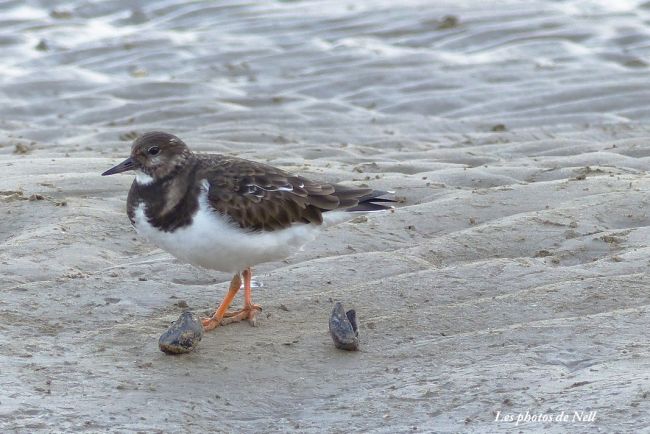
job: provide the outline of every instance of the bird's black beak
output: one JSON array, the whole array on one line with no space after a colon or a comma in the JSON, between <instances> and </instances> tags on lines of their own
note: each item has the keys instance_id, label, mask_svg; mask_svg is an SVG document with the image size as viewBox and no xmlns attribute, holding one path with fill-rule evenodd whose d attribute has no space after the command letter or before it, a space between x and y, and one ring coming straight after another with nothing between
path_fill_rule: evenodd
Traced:
<instances>
[{"instance_id":1,"label":"bird's black beak","mask_svg":"<svg viewBox=\"0 0 650 434\"><path fill-rule=\"evenodd\" d=\"M124 172L129 170L133 170L136 168L135 161L130 157L124 161L108 170L103 173L102 172L102 176L106 176Z\"/></svg>"}]
</instances>

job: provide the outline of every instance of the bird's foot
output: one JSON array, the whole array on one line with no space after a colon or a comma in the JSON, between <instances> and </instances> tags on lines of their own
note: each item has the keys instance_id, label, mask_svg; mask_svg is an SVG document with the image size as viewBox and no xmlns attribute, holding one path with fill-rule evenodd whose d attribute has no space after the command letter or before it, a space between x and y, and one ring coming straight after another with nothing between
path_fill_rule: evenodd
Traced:
<instances>
[{"instance_id":1,"label":"bird's foot","mask_svg":"<svg viewBox=\"0 0 650 434\"><path fill-rule=\"evenodd\" d=\"M256 317L257 313L262 311L262 307L256 304L253 304L246 306L240 310L232 312L227 312L224 316L220 323L222 325L231 324L229 323L239 322L246 319L251 326L256 326Z\"/></svg>"},{"instance_id":2,"label":"bird's foot","mask_svg":"<svg viewBox=\"0 0 650 434\"><path fill-rule=\"evenodd\" d=\"M203 327L204 331L209 331L214 329L220 325L220 321L218 320L213 316L211 317L205 317L201 318L201 323Z\"/></svg>"},{"instance_id":3,"label":"bird's foot","mask_svg":"<svg viewBox=\"0 0 650 434\"><path fill-rule=\"evenodd\" d=\"M247 319L252 326L256 326L256 317L257 313L262 311L262 307L260 305L252 304L236 311L227 311L220 320L214 316L207 318L202 318L201 322L205 331L210 331L221 325L225 325L241 321Z\"/></svg>"}]
</instances>

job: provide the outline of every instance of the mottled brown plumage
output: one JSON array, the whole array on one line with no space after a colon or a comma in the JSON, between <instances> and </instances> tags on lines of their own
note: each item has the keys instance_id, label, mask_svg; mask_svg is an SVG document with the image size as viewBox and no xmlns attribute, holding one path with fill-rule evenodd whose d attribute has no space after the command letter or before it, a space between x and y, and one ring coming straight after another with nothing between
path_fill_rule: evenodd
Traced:
<instances>
[{"instance_id":1,"label":"mottled brown plumage","mask_svg":"<svg viewBox=\"0 0 650 434\"><path fill-rule=\"evenodd\" d=\"M209 204L217 211L229 217L242 228L257 231L271 231L286 228L295 223L321 224L323 220L322 213L333 210L343 210L358 207L360 203L379 209L387 208L379 203L389 201L375 197L384 193L365 188L354 188L333 184L316 182L266 164L229 156L192 153L179 138L165 133L154 132L143 135L133 143L131 159L137 161L138 170L151 177L153 181L147 184L134 180L128 198L127 210L130 220L134 222L134 210L141 201L147 204L146 214L152 225L168 232L191 223L193 214L198 206L197 197L203 189L207 189ZM159 148L155 155L148 154L152 148Z\"/></svg>"},{"instance_id":2,"label":"mottled brown plumage","mask_svg":"<svg viewBox=\"0 0 650 434\"><path fill-rule=\"evenodd\" d=\"M370 193L372 189L354 189L326 183L318 183L300 176L290 174L280 169L264 164L237 158L226 157L216 158L205 158L199 155L199 161L197 174L199 178L205 176L210 186L208 195L210 203L215 209L229 216L243 228L268 231L285 228L296 222L319 224L323 222L322 213L330 210L350 208L358 204L360 198Z\"/></svg>"}]
</instances>

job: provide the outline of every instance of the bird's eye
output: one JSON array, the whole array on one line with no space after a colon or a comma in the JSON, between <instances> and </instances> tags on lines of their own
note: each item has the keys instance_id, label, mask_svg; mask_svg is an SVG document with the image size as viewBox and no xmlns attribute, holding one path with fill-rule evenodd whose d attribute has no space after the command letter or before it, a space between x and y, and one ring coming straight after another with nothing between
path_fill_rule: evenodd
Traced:
<instances>
[{"instance_id":1,"label":"bird's eye","mask_svg":"<svg viewBox=\"0 0 650 434\"><path fill-rule=\"evenodd\" d=\"M160 151L159 147L155 146L151 147L147 151L149 155L157 155Z\"/></svg>"}]
</instances>

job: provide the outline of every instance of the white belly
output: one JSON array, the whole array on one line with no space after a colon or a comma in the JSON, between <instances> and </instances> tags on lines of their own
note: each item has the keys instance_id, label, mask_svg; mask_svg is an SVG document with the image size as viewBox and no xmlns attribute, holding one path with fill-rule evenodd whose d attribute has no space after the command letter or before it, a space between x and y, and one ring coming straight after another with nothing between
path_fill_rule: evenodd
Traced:
<instances>
[{"instance_id":1,"label":"white belly","mask_svg":"<svg viewBox=\"0 0 650 434\"><path fill-rule=\"evenodd\" d=\"M171 232L164 232L154 227L147 221L143 203L136 208L134 218L134 226L138 233L147 238L153 243L179 259L194 265L226 272L236 273L261 263L280 260L286 258L316 237L320 227L310 224L296 224L286 229L269 232L260 232L244 231L227 217L208 209L207 194L203 191L199 197L199 208L190 225Z\"/></svg>"}]
</instances>

